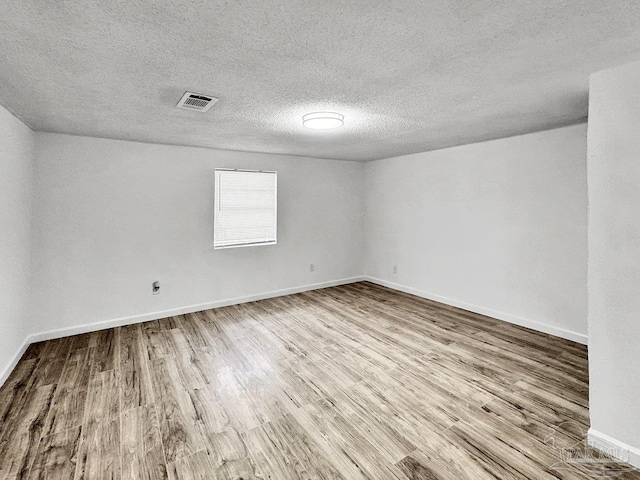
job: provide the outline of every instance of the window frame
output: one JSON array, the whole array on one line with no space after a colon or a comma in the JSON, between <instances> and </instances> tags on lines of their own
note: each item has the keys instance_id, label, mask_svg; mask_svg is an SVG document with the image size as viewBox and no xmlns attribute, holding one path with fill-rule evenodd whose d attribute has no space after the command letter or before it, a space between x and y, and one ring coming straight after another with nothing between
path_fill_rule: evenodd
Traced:
<instances>
[{"instance_id":1,"label":"window frame","mask_svg":"<svg viewBox=\"0 0 640 480\"><path fill-rule=\"evenodd\" d=\"M234 168L215 168L214 173L215 177L214 184L214 229L213 242L214 250L219 250L233 248L253 247L258 246L276 245L278 242L278 207L277 203L278 191L277 171L265 170L257 170ZM274 183L274 203L273 207L274 217L274 235L273 240L258 242L242 243L223 245L216 245L216 232L217 224L216 215L219 210L220 200L220 177L218 172L231 172L254 173L266 174L273 175Z\"/></svg>"}]
</instances>

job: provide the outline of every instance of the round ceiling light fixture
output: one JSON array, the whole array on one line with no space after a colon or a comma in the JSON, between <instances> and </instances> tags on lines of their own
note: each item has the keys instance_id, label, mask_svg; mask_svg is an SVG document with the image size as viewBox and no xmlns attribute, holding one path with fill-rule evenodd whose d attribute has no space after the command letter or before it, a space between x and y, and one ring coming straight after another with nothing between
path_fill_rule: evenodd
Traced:
<instances>
[{"instance_id":1,"label":"round ceiling light fixture","mask_svg":"<svg viewBox=\"0 0 640 480\"><path fill-rule=\"evenodd\" d=\"M304 126L313 129L331 129L339 127L344 124L344 116L338 113L332 112L316 112L307 114L302 117Z\"/></svg>"}]
</instances>

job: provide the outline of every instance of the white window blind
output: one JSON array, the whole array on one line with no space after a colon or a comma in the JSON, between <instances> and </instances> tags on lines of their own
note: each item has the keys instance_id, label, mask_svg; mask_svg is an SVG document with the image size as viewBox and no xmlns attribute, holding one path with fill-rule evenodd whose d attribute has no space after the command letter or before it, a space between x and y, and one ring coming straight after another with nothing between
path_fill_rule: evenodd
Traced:
<instances>
[{"instance_id":1,"label":"white window blind","mask_svg":"<svg viewBox=\"0 0 640 480\"><path fill-rule=\"evenodd\" d=\"M222 248L259 245L277 244L277 172L215 169L214 241L214 248Z\"/></svg>"}]
</instances>

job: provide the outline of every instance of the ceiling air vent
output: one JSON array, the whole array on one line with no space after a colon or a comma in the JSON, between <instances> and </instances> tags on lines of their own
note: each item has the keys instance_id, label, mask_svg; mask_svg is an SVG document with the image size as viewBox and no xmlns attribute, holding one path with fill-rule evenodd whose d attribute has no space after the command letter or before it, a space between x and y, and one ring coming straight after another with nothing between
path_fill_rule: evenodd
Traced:
<instances>
[{"instance_id":1,"label":"ceiling air vent","mask_svg":"<svg viewBox=\"0 0 640 480\"><path fill-rule=\"evenodd\" d=\"M197 111L204 112L208 111L213 104L218 100L218 98L201 94L198 94L190 92L185 92L185 93L180 100L177 105L178 108Z\"/></svg>"}]
</instances>

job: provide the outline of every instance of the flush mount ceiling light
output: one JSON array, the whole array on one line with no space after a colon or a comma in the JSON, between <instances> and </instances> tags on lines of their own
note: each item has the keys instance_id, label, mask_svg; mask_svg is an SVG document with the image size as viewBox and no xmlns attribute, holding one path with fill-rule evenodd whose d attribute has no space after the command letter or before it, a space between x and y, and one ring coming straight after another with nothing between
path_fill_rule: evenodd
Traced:
<instances>
[{"instance_id":1,"label":"flush mount ceiling light","mask_svg":"<svg viewBox=\"0 0 640 480\"><path fill-rule=\"evenodd\" d=\"M307 114L302 117L304 126L313 129L331 129L339 127L344 124L344 116L338 113L332 112L316 112Z\"/></svg>"}]
</instances>

